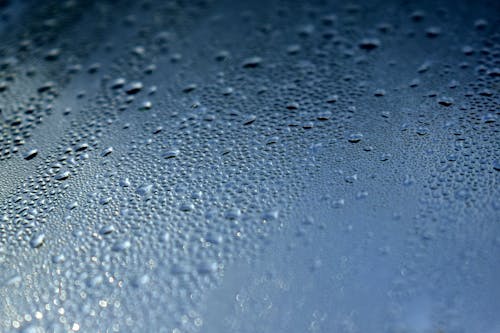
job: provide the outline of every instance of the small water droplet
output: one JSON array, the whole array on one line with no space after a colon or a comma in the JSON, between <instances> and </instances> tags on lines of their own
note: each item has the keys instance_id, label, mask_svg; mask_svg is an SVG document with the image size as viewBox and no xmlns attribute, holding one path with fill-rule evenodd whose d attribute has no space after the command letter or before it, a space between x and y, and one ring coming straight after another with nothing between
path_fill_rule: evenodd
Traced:
<instances>
[{"instance_id":1,"label":"small water droplet","mask_svg":"<svg viewBox=\"0 0 500 333\"><path fill-rule=\"evenodd\" d=\"M33 248L38 248L42 246L45 240L45 234L43 233L38 233L33 236L30 241L30 246Z\"/></svg>"}]
</instances>

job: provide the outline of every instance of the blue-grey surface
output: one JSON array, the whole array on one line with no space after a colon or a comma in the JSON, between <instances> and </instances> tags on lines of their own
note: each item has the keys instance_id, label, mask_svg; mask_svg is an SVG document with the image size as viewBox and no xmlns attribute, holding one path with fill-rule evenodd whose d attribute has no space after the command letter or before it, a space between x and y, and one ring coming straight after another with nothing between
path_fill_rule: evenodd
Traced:
<instances>
[{"instance_id":1,"label":"blue-grey surface","mask_svg":"<svg viewBox=\"0 0 500 333\"><path fill-rule=\"evenodd\" d=\"M494 1L357 1L149 1L0 1L0 332L223 332L260 333L283 332L500 333L500 161L499 150L500 5Z\"/></svg>"}]
</instances>

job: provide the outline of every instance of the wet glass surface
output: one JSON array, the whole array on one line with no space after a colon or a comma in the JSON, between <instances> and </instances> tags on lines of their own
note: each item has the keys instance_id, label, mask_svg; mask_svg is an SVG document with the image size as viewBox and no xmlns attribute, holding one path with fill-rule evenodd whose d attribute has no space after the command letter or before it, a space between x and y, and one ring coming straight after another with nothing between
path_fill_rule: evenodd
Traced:
<instances>
[{"instance_id":1,"label":"wet glass surface","mask_svg":"<svg viewBox=\"0 0 500 333\"><path fill-rule=\"evenodd\" d=\"M500 5L494 1L461 2L431 1L152 1L0 1L0 332L249 332L380 332L401 333L500 332L500 231L499 170Z\"/></svg>"}]
</instances>

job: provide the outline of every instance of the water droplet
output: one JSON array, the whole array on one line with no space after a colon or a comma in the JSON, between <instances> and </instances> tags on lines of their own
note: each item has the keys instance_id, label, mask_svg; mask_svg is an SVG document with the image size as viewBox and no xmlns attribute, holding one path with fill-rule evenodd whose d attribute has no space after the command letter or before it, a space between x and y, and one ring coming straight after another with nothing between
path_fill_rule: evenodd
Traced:
<instances>
[{"instance_id":1,"label":"water droplet","mask_svg":"<svg viewBox=\"0 0 500 333\"><path fill-rule=\"evenodd\" d=\"M375 38L364 38L360 41L359 46L360 48L368 51L373 50L379 47L380 45L381 44L379 39Z\"/></svg>"},{"instance_id":2,"label":"water droplet","mask_svg":"<svg viewBox=\"0 0 500 333\"><path fill-rule=\"evenodd\" d=\"M110 234L115 231L115 227L114 229L113 225L107 225L103 227L99 230L99 233L102 235L106 235Z\"/></svg>"},{"instance_id":3,"label":"water droplet","mask_svg":"<svg viewBox=\"0 0 500 333\"><path fill-rule=\"evenodd\" d=\"M113 89L119 89L125 86L126 80L123 78L117 78L112 82L111 87Z\"/></svg>"},{"instance_id":4,"label":"water droplet","mask_svg":"<svg viewBox=\"0 0 500 333\"><path fill-rule=\"evenodd\" d=\"M105 148L101 153L101 156L104 157L105 157L109 155L113 152L113 147L109 147Z\"/></svg>"},{"instance_id":5,"label":"water droplet","mask_svg":"<svg viewBox=\"0 0 500 333\"><path fill-rule=\"evenodd\" d=\"M350 134L348 138L348 141L352 143L356 143L360 142L363 138L363 134L359 133L352 133L354 134Z\"/></svg>"},{"instance_id":6,"label":"water droplet","mask_svg":"<svg viewBox=\"0 0 500 333\"><path fill-rule=\"evenodd\" d=\"M142 90L143 86L144 85L140 82L132 82L125 88L125 92L129 95L131 95L136 94Z\"/></svg>"},{"instance_id":7,"label":"water droplet","mask_svg":"<svg viewBox=\"0 0 500 333\"><path fill-rule=\"evenodd\" d=\"M217 271L218 267L217 263L215 262L203 262L199 264L197 268L197 272L201 274L211 274Z\"/></svg>"},{"instance_id":8,"label":"water droplet","mask_svg":"<svg viewBox=\"0 0 500 333\"><path fill-rule=\"evenodd\" d=\"M132 245L130 241L128 240L122 240L117 242L112 246L111 250L115 252L122 252L129 249L131 246Z\"/></svg>"},{"instance_id":9,"label":"water droplet","mask_svg":"<svg viewBox=\"0 0 500 333\"><path fill-rule=\"evenodd\" d=\"M55 179L61 181L61 180L65 180L70 177L70 172L67 170L61 170L61 171L57 173L54 177Z\"/></svg>"},{"instance_id":10,"label":"water droplet","mask_svg":"<svg viewBox=\"0 0 500 333\"><path fill-rule=\"evenodd\" d=\"M38 152L38 150L36 149L30 149L24 153L23 158L26 160L30 160L37 156Z\"/></svg>"},{"instance_id":11,"label":"water droplet","mask_svg":"<svg viewBox=\"0 0 500 333\"><path fill-rule=\"evenodd\" d=\"M38 233L33 236L30 241L30 246L33 248L38 248L42 246L45 240L45 234L43 233Z\"/></svg>"},{"instance_id":12,"label":"water droplet","mask_svg":"<svg viewBox=\"0 0 500 333\"><path fill-rule=\"evenodd\" d=\"M252 57L245 59L242 64L243 68L254 68L259 66L262 62L263 61L262 58L258 57Z\"/></svg>"},{"instance_id":13,"label":"water droplet","mask_svg":"<svg viewBox=\"0 0 500 333\"><path fill-rule=\"evenodd\" d=\"M172 149L172 150L165 152L163 155L164 158L169 159L178 157L180 153L180 150L178 149Z\"/></svg>"}]
</instances>

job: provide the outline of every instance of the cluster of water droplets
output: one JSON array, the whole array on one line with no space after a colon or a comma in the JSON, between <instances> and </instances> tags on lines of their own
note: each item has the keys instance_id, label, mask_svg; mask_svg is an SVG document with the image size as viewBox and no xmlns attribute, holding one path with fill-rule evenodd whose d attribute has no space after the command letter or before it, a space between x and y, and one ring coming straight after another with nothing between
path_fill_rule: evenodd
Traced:
<instances>
[{"instance_id":1,"label":"cluster of water droplets","mask_svg":"<svg viewBox=\"0 0 500 333\"><path fill-rule=\"evenodd\" d=\"M359 184L376 177L381 166L398 167L395 160L415 171L414 156L406 161L405 144L388 145L380 130L396 128L413 149L426 152L434 167L421 175L410 172L397 182L412 187L416 178L423 179L421 210L410 230L411 248L421 250L422 242L433 238L442 205L451 205L457 214L469 208L498 212L498 193L491 190L498 178L498 99L493 87L498 84L498 35L488 34L488 22L480 18L471 27L472 33L482 35L481 43L457 47L451 64L418 63L403 86L377 85L377 72L370 69L382 48L390 55L395 41L415 38L438 44L445 33L440 26L426 25L426 14L418 9L405 18L413 29L394 32L396 22L381 23L373 30L362 25L362 6L298 3L292 7L283 2L244 5L202 1L194 4L157 1L96 4L86 7L73 1L38 6L28 13L34 23L11 34L18 38L3 44L0 72L0 191L0 329L8 331L138 331L193 332L201 329L203 320L199 312L206 292L220 283L226 267L235 262L257 259L275 234L290 224L289 213L305 188L317 187L327 193L329 187L343 188L335 197L324 196L324 204L339 210L368 197L375 191ZM320 170L345 164L355 166L339 172L342 185L323 182ZM417 96L419 108L398 110L383 104L398 100L398 94ZM436 158L434 150L444 145L446 154ZM428 87L440 86L440 92L427 91ZM96 27L82 33L95 19ZM367 129L369 121L380 124Z\"/></svg>"}]
</instances>

